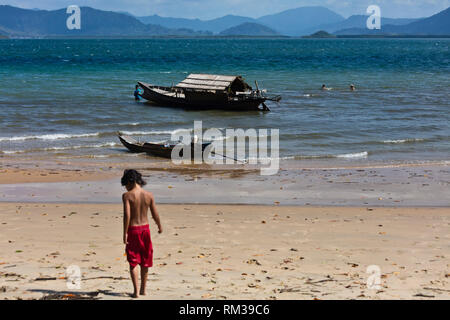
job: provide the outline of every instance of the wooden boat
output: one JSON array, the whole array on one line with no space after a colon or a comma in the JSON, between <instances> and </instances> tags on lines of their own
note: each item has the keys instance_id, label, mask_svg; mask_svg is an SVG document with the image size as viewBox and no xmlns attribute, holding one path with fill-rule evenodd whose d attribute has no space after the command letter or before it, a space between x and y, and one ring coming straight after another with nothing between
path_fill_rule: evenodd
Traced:
<instances>
[{"instance_id":1,"label":"wooden boat","mask_svg":"<svg viewBox=\"0 0 450 320\"><path fill-rule=\"evenodd\" d=\"M148 142L142 143L137 141L131 137L123 135L122 136L119 132L118 137L124 146L134 153L146 153L155 156L164 158L168 158L170 159L172 155L172 151L176 145L174 144L168 144L152 143ZM202 152L203 152L207 146L211 145L211 142L206 142L201 144ZM191 158L195 157L194 156L194 148L195 144L191 142ZM180 157L184 156L183 155L183 151L181 148L180 153Z\"/></svg>"},{"instance_id":2,"label":"wooden boat","mask_svg":"<svg viewBox=\"0 0 450 320\"><path fill-rule=\"evenodd\" d=\"M219 109L244 111L247 110L261 110L270 111L264 102L268 100L277 102L281 100L281 96L266 96L266 90L259 90L257 82L255 82L257 89L255 90L245 82L241 76L233 76L202 74L191 74L186 78L175 86L167 87L154 85L142 82L137 83L143 90L141 96L145 99L160 105L165 106L193 109ZM259 108L262 104L262 109Z\"/></svg>"}]
</instances>

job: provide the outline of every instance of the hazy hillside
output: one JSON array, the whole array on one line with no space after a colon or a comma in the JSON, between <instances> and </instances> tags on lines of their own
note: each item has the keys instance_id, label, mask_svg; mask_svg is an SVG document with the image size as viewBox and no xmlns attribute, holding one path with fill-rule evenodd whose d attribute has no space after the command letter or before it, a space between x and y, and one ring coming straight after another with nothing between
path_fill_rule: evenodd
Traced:
<instances>
[{"instance_id":1,"label":"hazy hillside","mask_svg":"<svg viewBox=\"0 0 450 320\"><path fill-rule=\"evenodd\" d=\"M328 9L323 7L302 7L295 9L287 10L277 14L269 15L257 19L257 22L270 27L282 34L292 36L298 36L310 34L309 30L314 27L326 24L337 23L345 20L343 17Z\"/></svg>"},{"instance_id":2,"label":"hazy hillside","mask_svg":"<svg viewBox=\"0 0 450 320\"><path fill-rule=\"evenodd\" d=\"M279 33L272 29L266 26L260 24L248 22L247 22L234 27L232 27L221 32L220 35L226 35L224 36L231 35L235 35L256 36L275 36L279 35Z\"/></svg>"},{"instance_id":3,"label":"hazy hillside","mask_svg":"<svg viewBox=\"0 0 450 320\"><path fill-rule=\"evenodd\" d=\"M395 28L399 33L410 34L415 34L446 35L450 35L450 7L428 18L423 19L409 24L404 26L399 26Z\"/></svg>"},{"instance_id":4,"label":"hazy hillside","mask_svg":"<svg viewBox=\"0 0 450 320\"><path fill-rule=\"evenodd\" d=\"M137 17L142 22L156 24L169 28L189 28L195 30L207 30L215 33L219 33L225 30L247 22L252 23L256 23L265 25L281 34L295 36L306 34L305 29L312 28L319 25L334 23L344 21L343 17L324 7L303 7L295 9L287 10L276 14L268 15L262 17L258 19L254 19L249 17L230 15L210 20L189 19L162 17L156 15L144 17Z\"/></svg>"},{"instance_id":5,"label":"hazy hillside","mask_svg":"<svg viewBox=\"0 0 450 320\"><path fill-rule=\"evenodd\" d=\"M315 32L319 30L323 30L332 33L341 30L353 28L366 28L366 24L368 17L367 15L353 15L343 21L336 23L328 24L320 26L315 27L308 30L309 34ZM391 18L385 18L381 17L381 26L390 25L404 25L420 20L418 19L405 19L401 18L397 19Z\"/></svg>"},{"instance_id":6,"label":"hazy hillside","mask_svg":"<svg viewBox=\"0 0 450 320\"><path fill-rule=\"evenodd\" d=\"M174 18L168 17L162 17L158 15L151 15L153 16L135 17L140 21L145 24L149 24L160 25L167 28L171 28L175 29L182 28L188 28L194 30L208 30L208 28L204 28L204 21L197 19Z\"/></svg>"},{"instance_id":7,"label":"hazy hillside","mask_svg":"<svg viewBox=\"0 0 450 320\"><path fill-rule=\"evenodd\" d=\"M211 31L218 33L222 31L231 27L235 26L248 22L257 22L253 19L248 17L237 16L233 15L226 15L226 16L219 18L211 20L208 22L211 26Z\"/></svg>"},{"instance_id":8,"label":"hazy hillside","mask_svg":"<svg viewBox=\"0 0 450 320\"><path fill-rule=\"evenodd\" d=\"M188 30L174 30L156 25L146 25L129 15L114 12L98 10L88 7L81 7L81 30L69 30L66 26L66 21L69 16L64 9L51 11L41 10L30 10L1 5L0 8L0 29L7 31L7 34L14 36L27 36L31 37L46 36L135 36L158 35L174 35L193 34L193 32Z\"/></svg>"},{"instance_id":9,"label":"hazy hillside","mask_svg":"<svg viewBox=\"0 0 450 320\"><path fill-rule=\"evenodd\" d=\"M415 21L404 25L382 24L381 30L369 30L365 27L359 28L351 28L339 30L334 34L341 35L379 35L383 34L390 35L450 35L450 8L447 9L433 16Z\"/></svg>"},{"instance_id":10,"label":"hazy hillside","mask_svg":"<svg viewBox=\"0 0 450 320\"><path fill-rule=\"evenodd\" d=\"M251 18L231 15L227 15L216 19L208 20L193 19L177 18L163 17L156 15L151 16L141 17L137 18L142 22L148 24L154 24L163 26L169 28L187 28L198 31L207 31L215 33L219 33L224 30L238 25L247 22L255 22L255 20Z\"/></svg>"}]
</instances>

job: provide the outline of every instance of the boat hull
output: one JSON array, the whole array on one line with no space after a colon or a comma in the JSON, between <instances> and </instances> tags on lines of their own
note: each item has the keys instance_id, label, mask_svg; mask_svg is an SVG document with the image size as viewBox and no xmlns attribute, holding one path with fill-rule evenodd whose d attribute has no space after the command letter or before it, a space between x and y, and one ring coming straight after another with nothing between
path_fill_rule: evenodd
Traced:
<instances>
[{"instance_id":1,"label":"boat hull","mask_svg":"<svg viewBox=\"0 0 450 320\"><path fill-rule=\"evenodd\" d=\"M171 159L172 155L172 151L176 145L171 145L165 146L160 144L148 143L139 143L130 137L126 137L119 134L118 137L124 146L130 151L134 153L146 153L150 155L158 157ZM212 143L209 142L201 144L202 152ZM194 153L195 145L193 142L191 145L191 158L194 159ZM180 153L180 157L183 157L183 151L181 148Z\"/></svg>"},{"instance_id":2,"label":"boat hull","mask_svg":"<svg viewBox=\"0 0 450 320\"><path fill-rule=\"evenodd\" d=\"M179 97L176 94L168 95L170 88L152 86L138 81L139 86L145 91L140 95L145 99L162 106L190 109L202 109L206 110L213 109L220 109L238 111L259 110L260 105L265 102L266 98L238 99L230 99L225 95L215 95L206 93L202 96L197 94L193 98L188 92L179 94ZM164 89L167 89L167 93L163 93Z\"/></svg>"}]
</instances>

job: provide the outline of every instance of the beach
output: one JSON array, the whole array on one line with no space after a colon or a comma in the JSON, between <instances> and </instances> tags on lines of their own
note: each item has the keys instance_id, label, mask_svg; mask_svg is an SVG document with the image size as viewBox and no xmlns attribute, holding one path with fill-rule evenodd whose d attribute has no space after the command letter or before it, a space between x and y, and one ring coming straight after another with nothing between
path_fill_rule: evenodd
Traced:
<instances>
[{"instance_id":1,"label":"beach","mask_svg":"<svg viewBox=\"0 0 450 320\"><path fill-rule=\"evenodd\" d=\"M154 192L165 232L158 234L152 220L151 228L154 247L154 266L150 270L148 295L140 299L448 299L450 295L449 233L450 227L450 212L448 200L449 166L407 166L398 168L311 168L298 171L283 169L276 176L264 179L255 172L207 171L197 168L171 169L140 168L149 183L145 188ZM0 203L0 299L129 299L132 288L122 241L122 213L120 180L121 166L100 170L97 166L78 169L44 168L8 168L0 172L0 191L4 202ZM82 276L80 289L69 289L66 284L66 268L73 265L79 266ZM379 266L380 288L368 289L368 266ZM22 182L15 184L7 183L14 180ZM259 194L250 195L253 188Z\"/></svg>"},{"instance_id":2,"label":"beach","mask_svg":"<svg viewBox=\"0 0 450 320\"><path fill-rule=\"evenodd\" d=\"M450 210L446 208L293 207L244 205L159 205L165 232L157 234L155 224L151 225L154 248L154 267L150 269L148 295L139 299L444 299L450 298L449 271L449 238ZM0 299L38 299L42 298L67 299L78 297L97 299L128 299L132 288L122 241L122 209L120 204L75 204L1 203L0 264L1 286ZM77 265L82 272L81 288L76 290L66 288L65 269L71 265ZM381 283L379 289L368 289L366 281L370 275L366 271L371 264L379 267Z\"/></svg>"}]
</instances>

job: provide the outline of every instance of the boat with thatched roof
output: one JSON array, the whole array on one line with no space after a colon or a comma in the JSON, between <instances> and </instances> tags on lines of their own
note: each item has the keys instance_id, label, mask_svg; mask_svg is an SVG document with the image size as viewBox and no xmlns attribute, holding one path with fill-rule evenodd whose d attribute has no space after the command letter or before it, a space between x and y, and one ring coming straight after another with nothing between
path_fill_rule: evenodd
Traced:
<instances>
[{"instance_id":1,"label":"boat with thatched roof","mask_svg":"<svg viewBox=\"0 0 450 320\"><path fill-rule=\"evenodd\" d=\"M142 82L137 83L143 90L141 96L145 99L164 106L177 107L195 109L215 109L238 110L269 110L264 101L278 101L282 98L279 96L266 96L266 90L260 90L256 81L256 90L247 84L241 76L211 75L213 74L191 74L185 79L175 86L167 87L154 85Z\"/></svg>"}]
</instances>

